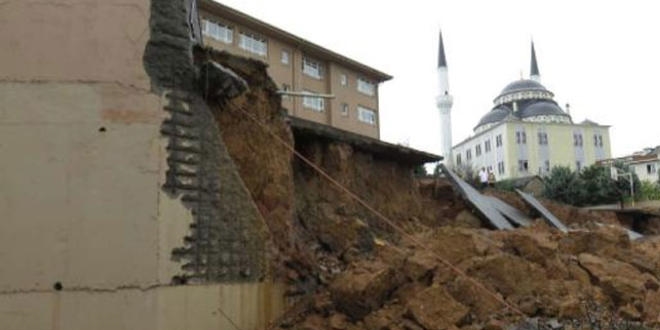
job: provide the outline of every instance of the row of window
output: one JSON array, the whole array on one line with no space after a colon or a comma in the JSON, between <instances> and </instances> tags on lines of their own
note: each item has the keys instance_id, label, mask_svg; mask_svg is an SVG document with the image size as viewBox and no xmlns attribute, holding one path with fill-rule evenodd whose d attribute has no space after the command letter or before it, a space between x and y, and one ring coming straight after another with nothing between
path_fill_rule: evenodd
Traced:
<instances>
[{"instance_id":1,"label":"row of window","mask_svg":"<svg viewBox=\"0 0 660 330\"><path fill-rule=\"evenodd\" d=\"M319 112L323 112L325 109L325 99L323 98L312 96L303 96L303 107L307 108L313 111ZM358 120L365 123L372 125L376 125L376 113L374 110L358 105L357 108ZM346 103L342 103L340 108L342 116L349 116L349 105ZM305 92L305 93L313 94L309 92Z\"/></svg>"},{"instance_id":2,"label":"row of window","mask_svg":"<svg viewBox=\"0 0 660 330\"><path fill-rule=\"evenodd\" d=\"M323 67L324 69L322 62L318 61L304 55L302 63L302 69L303 73L313 78L320 79L324 76ZM376 84L373 82L362 78L358 78L356 86L357 90L362 93L369 96L374 96L376 89ZM346 74L340 74L340 82L341 86L348 86L348 79ZM286 62L288 65L288 52L283 51L283 59L286 52L286 58L287 58ZM284 59L282 62L284 63Z\"/></svg>"},{"instance_id":3,"label":"row of window","mask_svg":"<svg viewBox=\"0 0 660 330\"><path fill-rule=\"evenodd\" d=\"M241 31L239 35L239 47L242 49L260 56L266 56L268 51L267 43L265 39L255 34L247 32ZM203 25L202 30L203 34L219 41L229 44L233 43L233 28L224 24L207 20L203 20Z\"/></svg>"},{"instance_id":4,"label":"row of window","mask_svg":"<svg viewBox=\"0 0 660 330\"><path fill-rule=\"evenodd\" d=\"M241 31L240 33L239 46L242 49L257 55L266 57L268 52L268 45L265 39L255 34ZM207 20L203 20L203 26L202 30L205 35L222 42L229 44L233 43L233 28L224 24ZM317 79L321 79L324 75L322 62L304 55L302 63L302 70L304 74ZM366 95L371 96L375 95L376 87L375 83L366 79L358 78L356 87L358 91ZM288 51L282 49L281 56L281 63L288 65L290 61L290 55ZM340 82L342 86L348 86L348 79L345 73L340 75Z\"/></svg>"}]
</instances>

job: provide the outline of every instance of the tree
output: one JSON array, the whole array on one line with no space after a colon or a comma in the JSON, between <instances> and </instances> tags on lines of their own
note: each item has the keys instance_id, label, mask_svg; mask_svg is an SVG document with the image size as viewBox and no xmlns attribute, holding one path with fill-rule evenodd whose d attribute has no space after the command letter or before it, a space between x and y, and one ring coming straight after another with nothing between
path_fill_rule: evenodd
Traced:
<instances>
[{"instance_id":1,"label":"tree","mask_svg":"<svg viewBox=\"0 0 660 330\"><path fill-rule=\"evenodd\" d=\"M427 176L428 174L424 165L417 165L413 170L413 172L414 176L419 177Z\"/></svg>"},{"instance_id":2,"label":"tree","mask_svg":"<svg viewBox=\"0 0 660 330\"><path fill-rule=\"evenodd\" d=\"M568 204L577 205L583 195L580 190L582 185L579 181L579 177L569 167L563 166L556 166L551 169L550 174L546 177L545 182L544 197Z\"/></svg>"},{"instance_id":3,"label":"tree","mask_svg":"<svg viewBox=\"0 0 660 330\"><path fill-rule=\"evenodd\" d=\"M614 203L630 195L630 184L624 177L620 177L617 181L612 180L609 168L597 165L593 165L583 169L581 172L573 172L570 168L561 166L554 167L545 181L545 188L544 193L545 197L561 202L577 206L590 205L607 204ZM641 184L637 176L633 173L632 177L635 194L637 198L642 197L640 188ZM621 171L628 172L629 169L621 163L617 166ZM649 194L652 194L649 188Z\"/></svg>"},{"instance_id":4,"label":"tree","mask_svg":"<svg viewBox=\"0 0 660 330\"><path fill-rule=\"evenodd\" d=\"M582 194L580 202L583 205L591 205L615 203L620 199L621 193L618 188L617 182L611 179L610 175L609 168L597 165L593 165L583 169L579 175L581 182L584 186L581 190Z\"/></svg>"},{"instance_id":5,"label":"tree","mask_svg":"<svg viewBox=\"0 0 660 330\"><path fill-rule=\"evenodd\" d=\"M632 173L633 183L633 189L635 196L639 196L641 191L641 183L638 177L635 173L631 171L629 165L625 164L621 161L616 161L613 166L623 172ZM622 193L622 197L629 198L630 196L630 184L629 180L627 176L620 178L616 181L618 190Z\"/></svg>"}]
</instances>

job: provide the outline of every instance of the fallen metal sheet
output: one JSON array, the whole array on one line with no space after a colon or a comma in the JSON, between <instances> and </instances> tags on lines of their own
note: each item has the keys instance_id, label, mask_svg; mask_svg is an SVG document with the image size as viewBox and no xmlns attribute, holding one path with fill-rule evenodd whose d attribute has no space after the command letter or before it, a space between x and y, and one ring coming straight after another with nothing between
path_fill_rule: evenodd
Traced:
<instances>
[{"instance_id":1,"label":"fallen metal sheet","mask_svg":"<svg viewBox=\"0 0 660 330\"><path fill-rule=\"evenodd\" d=\"M492 204L494 208L498 210L501 214L515 224L521 226L525 227L530 225L532 220L524 213L519 210L496 197L484 195L483 197Z\"/></svg>"},{"instance_id":2,"label":"fallen metal sheet","mask_svg":"<svg viewBox=\"0 0 660 330\"><path fill-rule=\"evenodd\" d=\"M568 232L568 228L557 218L546 208L535 198L533 196L523 192L516 188L516 192L522 197L525 202L533 208L537 210L546 221L552 226L558 229L563 232Z\"/></svg>"},{"instance_id":3,"label":"fallen metal sheet","mask_svg":"<svg viewBox=\"0 0 660 330\"><path fill-rule=\"evenodd\" d=\"M513 229L513 227L488 200L475 189L456 175L456 174L449 170L444 165L440 165L443 173L445 173L452 183L457 189L468 203L473 206L479 215L497 229Z\"/></svg>"},{"instance_id":4,"label":"fallen metal sheet","mask_svg":"<svg viewBox=\"0 0 660 330\"><path fill-rule=\"evenodd\" d=\"M637 232L624 227L620 227L622 228L626 231L628 236L631 241L639 239L645 236ZM597 225L602 227L607 226L611 227L613 225L607 225L600 223L596 223Z\"/></svg>"}]
</instances>

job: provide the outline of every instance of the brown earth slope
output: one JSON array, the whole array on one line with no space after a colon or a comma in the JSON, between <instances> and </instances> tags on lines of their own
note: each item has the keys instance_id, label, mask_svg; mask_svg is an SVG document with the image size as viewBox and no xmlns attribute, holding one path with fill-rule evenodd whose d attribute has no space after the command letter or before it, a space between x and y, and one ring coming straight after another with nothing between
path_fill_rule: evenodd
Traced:
<instances>
[{"instance_id":1,"label":"brown earth slope","mask_svg":"<svg viewBox=\"0 0 660 330\"><path fill-rule=\"evenodd\" d=\"M215 114L230 153L236 162L247 187L267 222L273 243L272 263L275 277L288 283L292 307L273 327L300 329L501 329L520 320L521 316L498 300L503 300L528 317L555 319L560 321L622 319L660 326L660 246L652 239L631 243L621 228L595 226L595 221L616 225L615 218L607 219L563 205L549 204L549 208L576 230L564 234L547 227L539 220L532 227L500 232L484 229L446 182L434 182L420 187L412 176L413 165L379 158L345 143L314 139L296 140L286 122L274 84L267 78L265 66L258 62L221 53L210 53L215 60L232 69L249 83L250 91L228 104L215 105ZM276 142L269 131L278 136L376 209L409 234L402 235L294 157L291 152ZM529 211L515 194L495 193L514 206ZM237 108L248 112L266 124L267 130L252 122ZM470 277L461 276L447 266L448 261Z\"/></svg>"}]
</instances>

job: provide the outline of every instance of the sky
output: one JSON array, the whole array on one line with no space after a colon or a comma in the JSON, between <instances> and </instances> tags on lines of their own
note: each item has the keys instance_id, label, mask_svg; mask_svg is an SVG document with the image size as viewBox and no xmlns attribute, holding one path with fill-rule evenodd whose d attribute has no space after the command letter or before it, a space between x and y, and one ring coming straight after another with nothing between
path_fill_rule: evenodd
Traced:
<instances>
[{"instance_id":1,"label":"sky","mask_svg":"<svg viewBox=\"0 0 660 330\"><path fill-rule=\"evenodd\" d=\"M658 14L660 5L653 1L595 1L471 0L453 1L301 0L221 0L224 4L334 51L394 76L379 86L379 112L381 139L388 142L404 144L416 149L440 154L439 114L436 107L438 31L442 30L449 73L450 94L455 98L452 113L453 144L468 138L481 117L493 107L492 101L509 82L529 76L530 58L530 41L534 41L542 84L555 94L555 100L563 107L568 102L574 122L579 122L587 118L600 124L610 125L611 150L614 157L626 155L644 148L660 145L660 47L660 21Z\"/></svg>"}]
</instances>

